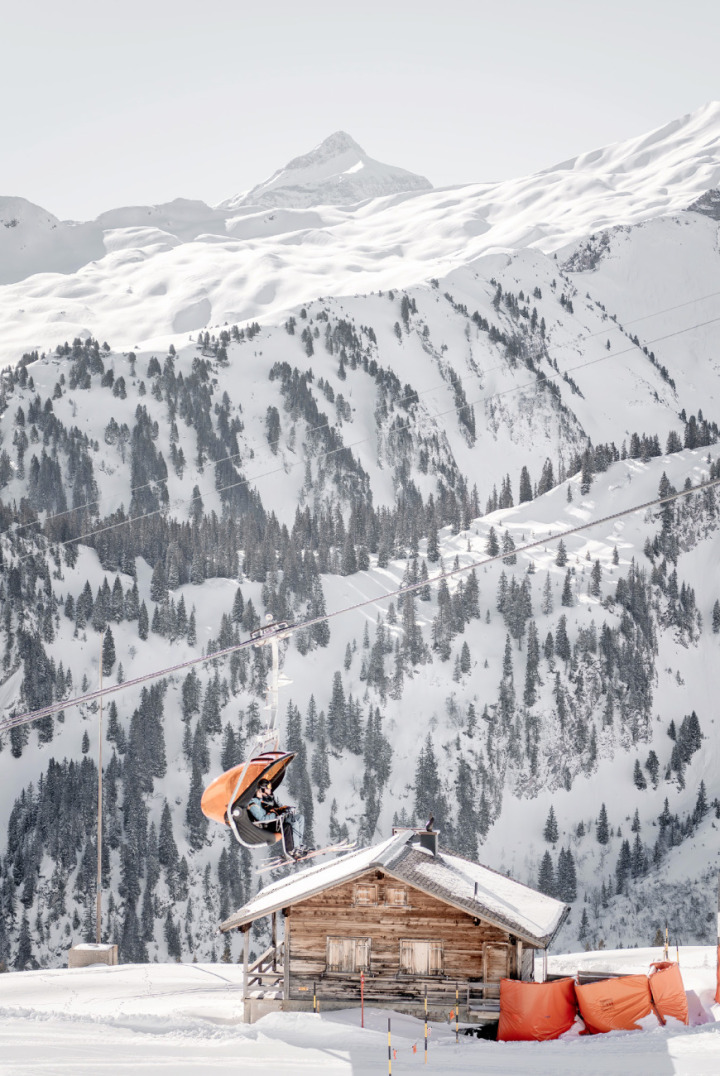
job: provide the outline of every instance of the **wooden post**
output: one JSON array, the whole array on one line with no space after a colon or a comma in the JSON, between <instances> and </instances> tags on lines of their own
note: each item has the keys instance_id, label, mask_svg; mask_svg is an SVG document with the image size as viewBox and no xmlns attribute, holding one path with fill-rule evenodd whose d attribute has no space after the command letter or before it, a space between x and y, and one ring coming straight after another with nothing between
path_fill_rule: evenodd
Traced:
<instances>
[{"instance_id":1,"label":"wooden post","mask_svg":"<svg viewBox=\"0 0 720 1076\"><path fill-rule=\"evenodd\" d=\"M247 925L242 928L243 934L243 967L244 971L243 980L243 1001L248 997L249 960L249 947L250 925Z\"/></svg>"},{"instance_id":2,"label":"wooden post","mask_svg":"<svg viewBox=\"0 0 720 1076\"><path fill-rule=\"evenodd\" d=\"M364 973L365 972L361 971L360 981L361 1003L361 1028L364 1028Z\"/></svg>"},{"instance_id":3,"label":"wooden post","mask_svg":"<svg viewBox=\"0 0 720 1076\"><path fill-rule=\"evenodd\" d=\"M283 997L286 1002L290 996L290 920L287 914L284 917L284 939L283 962L284 979L283 980Z\"/></svg>"},{"instance_id":4,"label":"wooden post","mask_svg":"<svg viewBox=\"0 0 720 1076\"><path fill-rule=\"evenodd\" d=\"M314 979L313 984L313 1012L316 1013L317 1011L317 1004L316 987L316 983Z\"/></svg>"},{"instance_id":5,"label":"wooden post","mask_svg":"<svg viewBox=\"0 0 720 1076\"><path fill-rule=\"evenodd\" d=\"M103 800L102 777L102 751L103 699L101 693L99 702L98 751L98 795L97 818L97 869L96 892L96 944L100 945L102 940L102 822ZM103 633L101 637L100 650L99 683L100 692L102 692L103 676Z\"/></svg>"},{"instance_id":6,"label":"wooden post","mask_svg":"<svg viewBox=\"0 0 720 1076\"><path fill-rule=\"evenodd\" d=\"M516 944L516 961L517 965L516 972L516 976L518 980L522 981L523 943L521 939L517 939Z\"/></svg>"}]
</instances>

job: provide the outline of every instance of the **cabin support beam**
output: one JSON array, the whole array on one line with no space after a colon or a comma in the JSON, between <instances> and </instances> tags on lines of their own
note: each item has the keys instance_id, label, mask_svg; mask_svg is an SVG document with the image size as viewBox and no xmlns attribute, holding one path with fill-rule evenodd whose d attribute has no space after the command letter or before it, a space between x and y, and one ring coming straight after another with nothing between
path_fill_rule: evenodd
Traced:
<instances>
[{"instance_id":1,"label":"cabin support beam","mask_svg":"<svg viewBox=\"0 0 720 1076\"><path fill-rule=\"evenodd\" d=\"M251 925L249 924L241 928L243 935L243 1001L247 1000L248 994L249 964L249 941Z\"/></svg>"}]
</instances>

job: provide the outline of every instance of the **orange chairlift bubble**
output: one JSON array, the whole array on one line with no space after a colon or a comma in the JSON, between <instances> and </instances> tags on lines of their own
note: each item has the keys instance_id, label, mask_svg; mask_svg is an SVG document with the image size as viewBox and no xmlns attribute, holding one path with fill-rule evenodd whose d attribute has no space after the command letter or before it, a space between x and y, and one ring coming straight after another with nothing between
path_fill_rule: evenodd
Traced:
<instances>
[{"instance_id":1,"label":"orange chairlift bubble","mask_svg":"<svg viewBox=\"0 0 720 1076\"><path fill-rule=\"evenodd\" d=\"M281 783L289 765L297 754L280 750L277 723L279 684L279 640L287 637L291 629L287 622L274 622L269 614L267 624L250 634L256 646L270 645L272 653L272 669L268 684L268 709L270 713L268 724L256 737L248 759L215 778L205 790L201 800L201 808L205 816L212 820L229 826L239 843L249 848L283 842L283 826L278 824L277 829L256 823L248 811L248 804L255 797L260 780L269 781L274 793Z\"/></svg>"}]
</instances>

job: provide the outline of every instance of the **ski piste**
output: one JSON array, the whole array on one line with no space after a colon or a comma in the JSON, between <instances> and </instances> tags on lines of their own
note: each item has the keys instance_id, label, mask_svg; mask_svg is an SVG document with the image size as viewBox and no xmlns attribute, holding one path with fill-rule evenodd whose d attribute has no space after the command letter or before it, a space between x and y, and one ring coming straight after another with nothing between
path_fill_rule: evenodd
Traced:
<instances>
[{"instance_id":1,"label":"ski piste","mask_svg":"<svg viewBox=\"0 0 720 1076\"><path fill-rule=\"evenodd\" d=\"M256 868L256 873L263 873L285 865L291 865L301 863L318 856L335 852L341 852L353 850L358 845L356 841L345 841L318 849L314 849L297 858L277 856Z\"/></svg>"}]
</instances>

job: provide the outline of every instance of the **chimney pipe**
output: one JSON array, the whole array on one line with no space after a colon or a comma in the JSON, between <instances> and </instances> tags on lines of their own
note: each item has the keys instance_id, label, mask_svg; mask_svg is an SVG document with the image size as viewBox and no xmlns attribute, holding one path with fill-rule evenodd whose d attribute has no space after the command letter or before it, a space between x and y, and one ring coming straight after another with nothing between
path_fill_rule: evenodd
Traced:
<instances>
[{"instance_id":1,"label":"chimney pipe","mask_svg":"<svg viewBox=\"0 0 720 1076\"><path fill-rule=\"evenodd\" d=\"M438 853L438 831L431 831L426 829L418 832L419 843L420 847L424 848L431 852L434 857L436 857Z\"/></svg>"}]
</instances>

